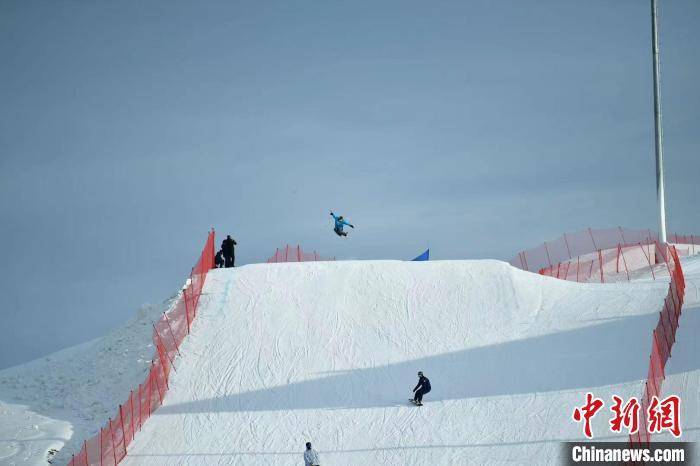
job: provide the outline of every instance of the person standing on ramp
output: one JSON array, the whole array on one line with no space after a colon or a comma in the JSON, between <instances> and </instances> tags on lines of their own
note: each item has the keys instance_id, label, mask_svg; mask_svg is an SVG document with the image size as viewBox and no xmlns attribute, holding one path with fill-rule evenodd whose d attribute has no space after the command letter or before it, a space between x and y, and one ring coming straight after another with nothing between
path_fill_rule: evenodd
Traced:
<instances>
[{"instance_id":1,"label":"person standing on ramp","mask_svg":"<svg viewBox=\"0 0 700 466\"><path fill-rule=\"evenodd\" d=\"M215 268L223 268L224 265L223 250L219 250L216 254L214 264L215 262Z\"/></svg>"},{"instance_id":2,"label":"person standing on ramp","mask_svg":"<svg viewBox=\"0 0 700 466\"><path fill-rule=\"evenodd\" d=\"M234 247L237 244L235 240L233 240L229 234L227 237L222 243L222 247L221 247L225 261L225 268L234 267L235 258L235 254Z\"/></svg>"}]
</instances>

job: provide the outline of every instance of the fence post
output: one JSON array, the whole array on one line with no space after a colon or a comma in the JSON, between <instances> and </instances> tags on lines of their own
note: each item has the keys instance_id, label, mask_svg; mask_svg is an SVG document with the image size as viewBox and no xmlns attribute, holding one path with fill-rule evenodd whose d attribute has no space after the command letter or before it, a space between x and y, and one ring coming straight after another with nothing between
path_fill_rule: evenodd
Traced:
<instances>
[{"instance_id":1,"label":"fence post","mask_svg":"<svg viewBox=\"0 0 700 466\"><path fill-rule=\"evenodd\" d=\"M660 352L659 338L656 328L653 332L653 337L654 341L653 346L657 347L655 352L658 362L658 369L661 370L661 374L657 375L655 371L653 379L654 381L655 396L659 396L661 392L661 384L657 384L656 380L657 378L662 382L665 377L663 365L661 364L660 355L659 350ZM654 355L653 348L652 351L652 359Z\"/></svg>"},{"instance_id":2,"label":"fence post","mask_svg":"<svg viewBox=\"0 0 700 466\"><path fill-rule=\"evenodd\" d=\"M139 431L141 430L142 424L142 394L141 390L142 384L139 384L138 389L138 407L139 419L138 423Z\"/></svg>"},{"instance_id":3,"label":"fence post","mask_svg":"<svg viewBox=\"0 0 700 466\"><path fill-rule=\"evenodd\" d=\"M132 440L133 440L135 436L134 419L133 397L133 390L131 390L130 393L131 416L131 436Z\"/></svg>"},{"instance_id":4,"label":"fence post","mask_svg":"<svg viewBox=\"0 0 700 466\"><path fill-rule=\"evenodd\" d=\"M170 367L172 367L175 371L174 364L167 351L154 324L153 325L152 323L154 332L157 338L160 343L160 347L163 350L159 349L158 343L156 341L156 347L158 351L161 361L161 363L165 368L166 362L163 358L162 354L164 351L167 357L170 362Z\"/></svg>"},{"instance_id":5,"label":"fence post","mask_svg":"<svg viewBox=\"0 0 700 466\"><path fill-rule=\"evenodd\" d=\"M622 244L626 244L626 241L624 237L623 230L621 226L618 226L618 230L621 238L622 240Z\"/></svg>"},{"instance_id":6,"label":"fence post","mask_svg":"<svg viewBox=\"0 0 700 466\"><path fill-rule=\"evenodd\" d=\"M594 238L591 228L589 226L588 231L590 236L595 250L599 250L599 249L596 244Z\"/></svg>"},{"instance_id":7,"label":"fence post","mask_svg":"<svg viewBox=\"0 0 700 466\"><path fill-rule=\"evenodd\" d=\"M673 276L671 284L669 284L669 294L671 297L672 302L674 306L675 307L680 308L680 305L676 301L675 293L673 291Z\"/></svg>"},{"instance_id":8,"label":"fence post","mask_svg":"<svg viewBox=\"0 0 700 466\"><path fill-rule=\"evenodd\" d=\"M214 259L216 251L215 242L215 231L213 227L212 226L211 233L211 249L209 269L210 270L214 268Z\"/></svg>"},{"instance_id":9,"label":"fence post","mask_svg":"<svg viewBox=\"0 0 700 466\"><path fill-rule=\"evenodd\" d=\"M100 465L101 466L103 465L103 441L102 439L103 429L104 428L100 427L99 445Z\"/></svg>"},{"instance_id":10,"label":"fence post","mask_svg":"<svg viewBox=\"0 0 700 466\"><path fill-rule=\"evenodd\" d=\"M679 291L677 287L678 286L675 287L676 291L677 296L678 294L679 306L676 308L674 305L674 317L676 317L677 325L679 325L680 316L682 312L682 301L684 292Z\"/></svg>"},{"instance_id":11,"label":"fence post","mask_svg":"<svg viewBox=\"0 0 700 466\"><path fill-rule=\"evenodd\" d=\"M155 377L156 381L156 385L158 392L161 406L164 398L165 390L168 388L167 383L167 376L166 376L164 367L161 362L161 367L162 371L163 379L165 382L166 387L162 389L161 388L160 384L158 382L158 378L157 374Z\"/></svg>"},{"instance_id":12,"label":"fence post","mask_svg":"<svg viewBox=\"0 0 700 466\"><path fill-rule=\"evenodd\" d=\"M285 250L285 261L283 262L288 262L288 254L289 250L289 246L287 243Z\"/></svg>"},{"instance_id":13,"label":"fence post","mask_svg":"<svg viewBox=\"0 0 700 466\"><path fill-rule=\"evenodd\" d=\"M151 413L150 408L152 393L152 364L149 370L149 374L146 380L147 385L143 386L145 391L147 387L146 399L145 397L146 402L145 409L145 414L146 415L142 414L141 419L141 428L144 421L148 419Z\"/></svg>"},{"instance_id":14,"label":"fence post","mask_svg":"<svg viewBox=\"0 0 700 466\"><path fill-rule=\"evenodd\" d=\"M163 311L163 315L167 324L177 352L179 356L180 355L178 346L179 346L174 336L174 334L168 318L166 313L164 312Z\"/></svg>"},{"instance_id":15,"label":"fence post","mask_svg":"<svg viewBox=\"0 0 700 466\"><path fill-rule=\"evenodd\" d=\"M692 253L694 256L695 252L695 244L694 235L691 234L691 238L692 250L693 251Z\"/></svg>"},{"instance_id":16,"label":"fence post","mask_svg":"<svg viewBox=\"0 0 700 466\"><path fill-rule=\"evenodd\" d=\"M598 250L599 261L600 267L600 277L601 283L604 283L603 268L602 254L601 250Z\"/></svg>"},{"instance_id":17,"label":"fence post","mask_svg":"<svg viewBox=\"0 0 700 466\"><path fill-rule=\"evenodd\" d=\"M545 250L546 252L549 265L550 269L552 266L553 268L549 253L547 245L547 243L545 240L544 244Z\"/></svg>"},{"instance_id":18,"label":"fence post","mask_svg":"<svg viewBox=\"0 0 700 466\"><path fill-rule=\"evenodd\" d=\"M166 383L166 388L168 388L168 380L171 367L176 372L173 361L171 358L158 333L156 331L156 334L160 342L160 348L159 353L163 369L164 378ZM167 361L162 358L163 353L166 353ZM168 361L171 363L168 367L167 364ZM158 348L158 344L156 344L156 348ZM168 371L166 373L166 366Z\"/></svg>"},{"instance_id":19,"label":"fence post","mask_svg":"<svg viewBox=\"0 0 700 466\"><path fill-rule=\"evenodd\" d=\"M673 276L669 263L669 257L668 246L666 243L662 244L663 243L656 242L657 255L658 254L659 254L663 260L666 266L670 277L672 278Z\"/></svg>"},{"instance_id":20,"label":"fence post","mask_svg":"<svg viewBox=\"0 0 700 466\"><path fill-rule=\"evenodd\" d=\"M123 409L121 404L120 403L119 408L120 420L122 428L122 441L124 452L125 457L126 455L126 441L127 437L125 427L124 429L123 413Z\"/></svg>"},{"instance_id":21,"label":"fence post","mask_svg":"<svg viewBox=\"0 0 700 466\"><path fill-rule=\"evenodd\" d=\"M160 385L158 381L158 376L154 369L153 374L153 383L155 383L156 388L158 396L158 401L159 399L162 404L163 395L162 394ZM151 409L151 415L156 408L157 410L157 405L156 407ZM153 367L155 370L155 365Z\"/></svg>"},{"instance_id":22,"label":"fence post","mask_svg":"<svg viewBox=\"0 0 700 466\"><path fill-rule=\"evenodd\" d=\"M653 279L655 280L655 275L653 267L651 263L649 255L645 252L641 243L642 242L638 243L644 255L648 262Z\"/></svg>"},{"instance_id":23,"label":"fence post","mask_svg":"<svg viewBox=\"0 0 700 466\"><path fill-rule=\"evenodd\" d=\"M570 249L566 235L566 233L564 233L564 239L567 249L567 250L569 257L570 261L572 258L572 257Z\"/></svg>"},{"instance_id":24,"label":"fence post","mask_svg":"<svg viewBox=\"0 0 700 466\"><path fill-rule=\"evenodd\" d=\"M681 307L677 309L673 309L669 308L668 311L670 324L672 325L673 335L673 344L676 340L676 332L679 327L680 323L680 312L682 308L682 303Z\"/></svg>"},{"instance_id":25,"label":"fence post","mask_svg":"<svg viewBox=\"0 0 700 466\"><path fill-rule=\"evenodd\" d=\"M669 353L669 357L671 357L672 348L675 343L676 339L675 335L678 327L678 322L675 318L675 310L672 317L670 307L666 312L667 319L670 329L670 334Z\"/></svg>"},{"instance_id":26,"label":"fence post","mask_svg":"<svg viewBox=\"0 0 700 466\"><path fill-rule=\"evenodd\" d=\"M659 312L659 323L664 336L663 341L665 345L665 351L669 356L670 358L671 343L669 343L668 337L669 331L666 327L664 320L664 312L662 311L663 312ZM658 329L658 324L657 326L657 331ZM657 332L657 336L658 338L658 334Z\"/></svg>"},{"instance_id":27,"label":"fence post","mask_svg":"<svg viewBox=\"0 0 700 466\"><path fill-rule=\"evenodd\" d=\"M188 335L190 332L190 323L191 325L190 318L189 309L187 293L187 287L183 289L183 297L185 304L186 311L187 331Z\"/></svg>"},{"instance_id":28,"label":"fence post","mask_svg":"<svg viewBox=\"0 0 700 466\"><path fill-rule=\"evenodd\" d=\"M628 281L630 281L630 277L629 272L624 254L624 250L622 246L620 246L620 253L622 257L623 261L623 265L625 266L626 276L627 274Z\"/></svg>"},{"instance_id":29,"label":"fence post","mask_svg":"<svg viewBox=\"0 0 700 466\"><path fill-rule=\"evenodd\" d=\"M84 440L84 447L83 447L85 450L85 456L86 466L90 465L89 464L89 462L88 453L86 440Z\"/></svg>"},{"instance_id":30,"label":"fence post","mask_svg":"<svg viewBox=\"0 0 700 466\"><path fill-rule=\"evenodd\" d=\"M110 417L109 419L110 435L111 439L112 449L114 461L114 464L117 465L116 452L115 444L114 439L114 435L112 425L112 421Z\"/></svg>"}]
</instances>

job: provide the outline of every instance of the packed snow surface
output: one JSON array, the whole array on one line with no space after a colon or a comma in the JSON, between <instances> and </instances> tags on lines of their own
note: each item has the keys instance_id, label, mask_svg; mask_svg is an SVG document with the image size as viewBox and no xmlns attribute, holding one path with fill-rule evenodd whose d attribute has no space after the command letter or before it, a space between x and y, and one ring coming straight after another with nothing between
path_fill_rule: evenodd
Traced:
<instances>
[{"instance_id":1,"label":"packed snow surface","mask_svg":"<svg viewBox=\"0 0 700 466\"><path fill-rule=\"evenodd\" d=\"M124 402L130 391L145 379L154 351L152 343L152 324L171 303L172 299L159 306L144 305L133 319L103 337L49 355L27 363L0 371L0 465L47 465L49 457L57 464L66 463L72 453L80 450L83 440L91 436L115 414L118 404ZM49 450L60 450L56 456Z\"/></svg>"},{"instance_id":2,"label":"packed snow surface","mask_svg":"<svg viewBox=\"0 0 700 466\"><path fill-rule=\"evenodd\" d=\"M582 427L570 419L574 407L583 404L586 390L608 401L611 395L639 396L646 373L651 336L668 285L667 281L609 284L576 284L523 272L498 261L461 261L421 262L372 261L257 265L213 271L207 279L199 313L191 335L184 342L165 404L148 422L130 449L126 465L300 464L305 442L311 441L320 454L322 465L375 464L557 464L561 458L560 441L582 439ZM698 370L700 363L692 332L700 329L697 310L687 310L669 371L672 385L684 396L683 419L686 440L698 439ZM421 408L408 404L420 369L431 379L432 389ZM608 414L594 418L594 436L603 439L617 438L607 429Z\"/></svg>"},{"instance_id":3,"label":"packed snow surface","mask_svg":"<svg viewBox=\"0 0 700 466\"><path fill-rule=\"evenodd\" d=\"M123 465L302 464L304 443L311 440L324 465L373 464L559 464L559 441L582 439L582 427L571 420L572 409L583 404L587 390L609 402L611 395L640 396L647 368L652 332L668 287L667 279L607 284L578 284L524 272L497 261L448 261L426 262L367 261L288 264L265 264L214 270L209 273L192 332L183 343L165 402L137 435ZM64 462L88 434L94 433L145 374L152 351L149 325L165 309L147 308L123 328L101 339L0 373L0 464L46 464L47 450L67 445L57 458ZM700 350L695 337L700 329L700 259L684 259L687 283L686 304L663 391L682 395L683 440L700 441ZM433 384L421 408L407 403L421 369ZM601 440L621 439L608 430L606 412L593 420L593 434Z\"/></svg>"}]
</instances>

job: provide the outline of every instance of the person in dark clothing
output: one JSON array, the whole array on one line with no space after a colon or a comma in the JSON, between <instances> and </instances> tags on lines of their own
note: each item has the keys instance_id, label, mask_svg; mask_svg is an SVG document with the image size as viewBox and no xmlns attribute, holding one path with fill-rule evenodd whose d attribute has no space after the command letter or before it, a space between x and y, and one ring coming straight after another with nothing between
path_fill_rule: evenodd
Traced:
<instances>
[{"instance_id":1,"label":"person in dark clothing","mask_svg":"<svg viewBox=\"0 0 700 466\"><path fill-rule=\"evenodd\" d=\"M218 268L223 268L225 261L224 263L223 254L223 250L220 250L216 253L215 258L215 267Z\"/></svg>"},{"instance_id":2,"label":"person in dark clothing","mask_svg":"<svg viewBox=\"0 0 700 466\"><path fill-rule=\"evenodd\" d=\"M423 375L423 372L419 371L418 374L419 380L417 386L413 390L414 394L414 402L421 407L422 403L422 399L423 395L428 393L431 391L431 387L429 379Z\"/></svg>"},{"instance_id":3,"label":"person in dark clothing","mask_svg":"<svg viewBox=\"0 0 700 466\"><path fill-rule=\"evenodd\" d=\"M235 254L234 247L237 244L235 240L233 240L229 234L227 237L222 243L222 247L221 247L225 261L225 268L234 267L235 258Z\"/></svg>"}]
</instances>

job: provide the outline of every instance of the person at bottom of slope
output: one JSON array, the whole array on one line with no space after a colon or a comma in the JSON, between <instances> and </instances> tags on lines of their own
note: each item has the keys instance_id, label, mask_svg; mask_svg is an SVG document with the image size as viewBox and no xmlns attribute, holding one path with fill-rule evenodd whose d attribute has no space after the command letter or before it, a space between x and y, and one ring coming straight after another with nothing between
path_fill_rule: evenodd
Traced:
<instances>
[{"instance_id":1,"label":"person at bottom of slope","mask_svg":"<svg viewBox=\"0 0 700 466\"><path fill-rule=\"evenodd\" d=\"M347 225L354 229L354 226L348 222L344 220L344 216L337 216L332 212L329 213L334 219L335 222L334 231L338 236L347 236L347 232L344 232L343 229L344 225Z\"/></svg>"},{"instance_id":2,"label":"person at bottom of slope","mask_svg":"<svg viewBox=\"0 0 700 466\"><path fill-rule=\"evenodd\" d=\"M414 394L414 401L418 406L422 405L422 399L423 395L428 393L431 391L431 387L430 382L428 378L424 376L422 371L418 371L419 382L413 390Z\"/></svg>"},{"instance_id":3,"label":"person at bottom of slope","mask_svg":"<svg viewBox=\"0 0 700 466\"><path fill-rule=\"evenodd\" d=\"M304 455L305 466L319 466L320 464L319 456L317 451L313 449L311 443L307 441L306 445L306 449Z\"/></svg>"}]
</instances>

